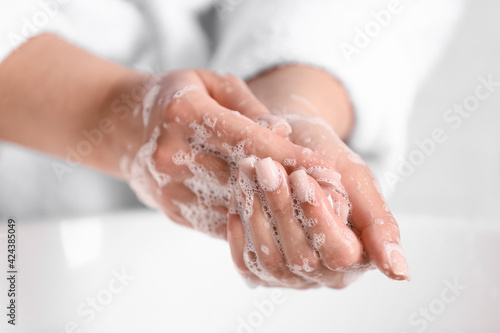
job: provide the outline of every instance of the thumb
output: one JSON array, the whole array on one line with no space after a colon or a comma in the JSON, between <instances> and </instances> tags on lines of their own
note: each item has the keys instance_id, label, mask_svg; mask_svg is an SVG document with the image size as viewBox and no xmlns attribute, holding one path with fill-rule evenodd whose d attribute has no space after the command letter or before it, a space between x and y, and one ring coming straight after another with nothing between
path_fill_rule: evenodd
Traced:
<instances>
[{"instance_id":1,"label":"thumb","mask_svg":"<svg viewBox=\"0 0 500 333\"><path fill-rule=\"evenodd\" d=\"M196 70L199 76L203 82L210 96L220 105L230 110L237 111L248 118L256 122L264 115L271 115L270 111L256 98L244 81L236 76L230 74L220 75L213 71L209 70Z\"/></svg>"}]
</instances>

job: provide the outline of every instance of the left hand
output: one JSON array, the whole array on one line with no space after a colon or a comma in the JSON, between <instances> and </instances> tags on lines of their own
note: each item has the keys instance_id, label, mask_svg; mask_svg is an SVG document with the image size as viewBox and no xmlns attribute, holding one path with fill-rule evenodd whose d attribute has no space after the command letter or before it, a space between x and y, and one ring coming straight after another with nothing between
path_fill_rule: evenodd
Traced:
<instances>
[{"instance_id":1,"label":"left hand","mask_svg":"<svg viewBox=\"0 0 500 333\"><path fill-rule=\"evenodd\" d=\"M354 118L350 102L343 86L329 74L318 69L306 66L295 66L291 65L274 69L249 81L250 88L271 112L282 115L288 122L293 130L288 139L294 143L310 149L328 160L342 176L342 182L352 207L350 222L369 260L383 273L389 277L397 280L410 279L409 269L401 245L399 227L383 197L375 177L363 159L349 148L342 140L347 138L353 126ZM363 259L353 256L343 262L344 269L353 268L363 264Z\"/></svg>"},{"instance_id":2,"label":"left hand","mask_svg":"<svg viewBox=\"0 0 500 333\"><path fill-rule=\"evenodd\" d=\"M347 146L325 122L318 118L296 117L292 116L287 118L292 128L291 141L297 144L307 147L321 155L333 164L342 177L342 184L348 194L349 200L352 206L351 221L354 229L357 233L369 258L381 272L393 279L400 280L410 278L405 256L402 250L398 225L382 195L379 185L374 175L364 160Z\"/></svg>"},{"instance_id":3,"label":"left hand","mask_svg":"<svg viewBox=\"0 0 500 333\"><path fill-rule=\"evenodd\" d=\"M219 238L226 238L226 223L229 203L234 185L239 160L249 156L260 158L271 156L279 162L291 157L298 161L297 167L309 168L313 165L330 165L325 159L284 139L290 129L286 121L274 116L256 99L242 80L232 75L219 75L212 71L197 69L185 69L147 77L150 83L132 114L124 113L122 126L113 133L113 153L120 162L122 176L131 186L144 203L163 212L175 222Z\"/></svg>"},{"instance_id":4,"label":"left hand","mask_svg":"<svg viewBox=\"0 0 500 333\"><path fill-rule=\"evenodd\" d=\"M289 176L282 165L268 158L258 160L253 157L239 161L238 183L239 189L232 199L238 207L237 213L228 215L228 238L233 258L240 273L253 283L268 286L291 287L301 289L320 286L335 288L345 287L357 278L369 264L364 256L361 243L348 224L349 205L344 191L340 183L340 175L330 168L316 167L294 170Z\"/></svg>"}]
</instances>

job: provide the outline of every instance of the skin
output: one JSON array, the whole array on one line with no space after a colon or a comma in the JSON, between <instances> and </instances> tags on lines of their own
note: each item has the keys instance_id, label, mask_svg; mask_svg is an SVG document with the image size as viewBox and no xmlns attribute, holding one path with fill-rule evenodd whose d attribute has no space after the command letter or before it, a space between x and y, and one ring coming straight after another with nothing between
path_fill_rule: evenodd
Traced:
<instances>
[{"instance_id":1,"label":"skin","mask_svg":"<svg viewBox=\"0 0 500 333\"><path fill-rule=\"evenodd\" d=\"M348 139L354 125L354 113L346 91L340 82L330 75L316 68L300 65L290 65L276 68L249 80L249 87L272 113L285 116L301 115L289 118L292 132L289 138L292 142L307 147L328 159L342 176L342 182L352 204L351 221L354 227L352 232L337 220L332 229L326 225L325 213L306 203L305 210L309 218L317 218L319 223L308 231L308 235L322 231L326 236L327 242L321 260L314 257L310 237L303 235L290 244L283 243L283 254L270 242L269 229L258 227L259 222L266 219L260 209L254 209L261 215L253 217L252 237L255 243L266 243L271 250L269 254L257 253L267 264L264 268L279 282L287 279L289 272L283 272L283 263L293 266L298 263L296 256L298 251L315 269L310 274L288 270L306 279L293 283L294 288L306 288L312 280L315 284L342 289L371 266L365 265L368 259L382 272L392 279L401 280L410 280L408 265L401 249L399 228L383 197L373 174L365 162L342 141ZM290 188L289 179L285 179L280 188L272 193L262 190L272 207L282 239L291 239L290 228L294 227L294 234L299 234L301 223L288 212L283 214L281 208L291 204ZM243 230L240 216L234 214L229 217L229 241L232 247L232 255L240 272L254 283L262 283L259 278L250 272L242 259L244 245ZM320 182L313 185L321 207L330 207L323 192L328 189ZM315 278L313 272L320 272L323 276ZM330 244L343 244L333 248L327 246ZM246 173L255 173L254 167Z\"/></svg>"},{"instance_id":2,"label":"skin","mask_svg":"<svg viewBox=\"0 0 500 333\"><path fill-rule=\"evenodd\" d=\"M337 218L335 231L324 225L325 216L336 216L327 201L327 194L334 195L335 190L308 175L317 198L324 210L301 203L305 214L321 222L315 227L325 233L327 241L320 250L324 252L321 260L311 258L311 248L303 229L280 227L279 231L289 240L300 239L298 243L289 241L285 246L283 254L273 250L264 265L275 279L272 284L298 288L307 288L320 285L337 288L347 285L360 270L358 266L368 264L363 249L376 266L393 279L409 278L407 271L401 271L401 261L395 266L387 256L386 242L399 243L397 225L388 211L383 210L384 202L375 185L373 176L367 167L346 158L351 152L340 138L347 138L354 123L352 110L341 85L326 73L306 66L283 67L263 74L246 84L240 79L230 75L221 76L206 70L182 70L153 76L131 70L94 56L51 34L43 34L30 40L8 56L0 65L0 111L3 120L0 124L0 139L63 159L67 158L67 147L77 147L85 138L81 132L100 128L104 119L111 129L104 134L101 143L93 146L90 153L83 157L81 164L127 181L144 201L163 212L176 222L191 227L196 227L181 211L178 203L198 205L228 217L208 233L228 240L237 268L254 282L266 285L271 284L252 275L241 259L243 234L240 214L228 214L230 195L209 206L185 182L193 177L193 172L187 165L172 162L175 155L192 153L193 123L200 125L210 134L207 140L211 150L202 149L195 155L196 162L213 175L219 184L225 186L236 168L237 174L257 174L253 166L242 168L239 159L230 159L226 145L235 146L242 142L244 156L254 156L258 159L272 158L283 176L281 192L266 191L265 195L273 211L290 201L295 170L320 166L340 172L344 185L353 205L352 221L356 230L352 231ZM322 274L321 279L289 268L295 265L293 251L309 258L316 271ZM266 218L259 209L254 209L252 237L255 243L269 243L269 234L258 227ZM149 164L138 158L144 145L150 143L153 136L157 145ZM308 119L311 115L324 118L331 126L311 124ZM158 94L150 94L153 107L145 111L143 100L155 88ZM168 176L168 182L161 183L151 170L152 163L157 173ZM301 119L282 118L286 113L301 114ZM388 222L381 227L373 221L379 217ZM286 159L298 160L295 166L286 166ZM218 118L212 126L207 125L206 119ZM339 230L353 234L346 238ZM303 151L306 145L315 152ZM305 143L305 135L313 139ZM333 113L330 106L338 106ZM290 92L297 95L290 99ZM348 274L337 270L349 270ZM274 267L280 267L277 274Z\"/></svg>"},{"instance_id":3,"label":"skin","mask_svg":"<svg viewBox=\"0 0 500 333\"><path fill-rule=\"evenodd\" d=\"M283 65L264 72L248 80L248 85L257 98L275 115L296 114L305 116L322 118L342 140L347 140L355 125L355 113L347 92L341 82L330 74L315 67L303 65Z\"/></svg>"}]
</instances>

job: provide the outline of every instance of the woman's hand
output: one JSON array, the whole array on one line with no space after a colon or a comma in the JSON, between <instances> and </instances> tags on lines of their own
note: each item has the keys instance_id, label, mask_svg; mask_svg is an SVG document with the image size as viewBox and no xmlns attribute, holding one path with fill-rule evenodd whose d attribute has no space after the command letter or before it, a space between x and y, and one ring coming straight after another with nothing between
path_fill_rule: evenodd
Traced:
<instances>
[{"instance_id":1,"label":"woman's hand","mask_svg":"<svg viewBox=\"0 0 500 333\"><path fill-rule=\"evenodd\" d=\"M264 158L270 156L281 163L291 158L299 161L295 167L330 166L318 155L283 138L291 132L286 120L271 115L263 105L256 99L242 80L230 75L221 76L211 71L203 70L180 70L151 77L142 101L135 108L115 137L115 150L122 153L120 159L123 176L142 200L147 204L163 212L177 222L217 237L225 238L228 207L237 183L238 162L246 157Z\"/></svg>"},{"instance_id":2,"label":"woman's hand","mask_svg":"<svg viewBox=\"0 0 500 333\"><path fill-rule=\"evenodd\" d=\"M362 244L348 222L349 214L349 202L340 181L340 175L332 169L317 167L293 171L289 176L282 165L268 158L259 160L252 157L240 161L238 177L239 190L232 199L237 208L233 210L228 222L228 240L231 246L232 256L240 273L252 283L268 286L290 287L300 289L321 286L336 288L345 287L353 281L370 265L363 252ZM286 165L296 164L295 160L287 160Z\"/></svg>"},{"instance_id":3,"label":"woman's hand","mask_svg":"<svg viewBox=\"0 0 500 333\"><path fill-rule=\"evenodd\" d=\"M319 154L329 161L341 176L341 181L352 207L350 218L356 238L369 259L379 270L392 279L410 279L408 267L402 250L398 226L381 193L375 177L365 162L341 140L348 137L353 124L352 107L341 84L323 71L306 66L284 66L250 80L249 85L256 95L273 113L281 115L290 124L292 131L288 138L294 143L306 147ZM354 272L360 272L358 266L363 264L363 258L357 255L342 255L349 246L345 246L344 252L339 251L336 258L343 263L338 266L332 265L332 269L339 268L345 269L354 268ZM342 235L338 228L336 237L330 236L333 244ZM311 233L318 233L323 226L319 223ZM329 238L325 236L325 241L328 247ZM329 267L323 258L323 265ZM307 259L312 260L310 254Z\"/></svg>"},{"instance_id":4,"label":"woman's hand","mask_svg":"<svg viewBox=\"0 0 500 333\"><path fill-rule=\"evenodd\" d=\"M227 212L237 213L242 202L230 205L230 200L240 191L237 184L239 161L252 156L260 159L271 157L286 169L287 174L299 169L311 171L319 166L326 170L334 170L334 163L341 173L348 174L348 159L333 156L335 149L326 142L322 145L317 133L306 134L318 144L312 147L318 154L284 139L291 131L290 125L281 118L273 117L240 80L232 76L219 76L212 72L199 70L183 70L151 77L94 56L51 34L43 34L28 41L6 58L0 65L0 111L5 122L0 125L0 139L64 159L66 163L60 172L66 172L76 165L67 154L75 151L80 154L78 163L129 181L144 201L164 212L178 222L220 237L225 237ZM352 221L359 232L366 251L377 266L391 276L405 277L404 258L399 248L397 227L389 213L384 211L383 201L364 166L359 166L350 178L343 175L344 184L353 204ZM285 106L283 96L275 91L280 88L289 89L286 84L262 85L269 96L276 97L279 106ZM295 131L289 138L302 144L296 136L305 122L290 122ZM284 196L276 196L276 203L269 197L270 207L275 210L279 203L289 199ZM314 218L318 212L302 203L304 215ZM355 254L346 260L356 265L361 260ZM345 208L338 201L338 214L345 217ZM296 229L290 237L303 237L303 230ZM303 174L289 177L292 184L294 178L304 179ZM311 82L298 77L307 86ZM320 156L324 147L326 159ZM319 202L325 202L318 193Z\"/></svg>"}]
</instances>

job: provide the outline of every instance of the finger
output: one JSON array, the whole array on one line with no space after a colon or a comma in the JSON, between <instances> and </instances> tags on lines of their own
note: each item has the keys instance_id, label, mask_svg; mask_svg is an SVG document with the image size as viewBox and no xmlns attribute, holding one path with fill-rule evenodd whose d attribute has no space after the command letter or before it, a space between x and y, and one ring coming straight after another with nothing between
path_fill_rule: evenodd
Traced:
<instances>
[{"instance_id":1,"label":"finger","mask_svg":"<svg viewBox=\"0 0 500 333\"><path fill-rule=\"evenodd\" d=\"M350 204L348 201L348 196L341 182L341 175L334 170L320 167L314 167L307 170L307 174L316 180L328 198L334 210L335 214L340 217L345 225L350 225L348 220L350 212Z\"/></svg>"},{"instance_id":2,"label":"finger","mask_svg":"<svg viewBox=\"0 0 500 333\"><path fill-rule=\"evenodd\" d=\"M347 227L340 217L335 213L332 205L318 183L303 170L297 170L290 175L290 181L292 186L294 197L297 203L298 218L302 221L303 225L309 236L313 247L319 254L325 266L332 270L344 270L360 264L366 263L363 253L361 243L351 229Z\"/></svg>"},{"instance_id":3,"label":"finger","mask_svg":"<svg viewBox=\"0 0 500 333\"><path fill-rule=\"evenodd\" d=\"M269 110L257 99L243 80L231 74L221 75L213 71L207 70L198 70L197 72L203 81L211 97L217 101L221 105L226 108L240 112L243 115L255 121L259 120L262 116L270 114Z\"/></svg>"},{"instance_id":4,"label":"finger","mask_svg":"<svg viewBox=\"0 0 500 333\"><path fill-rule=\"evenodd\" d=\"M283 137L287 137L291 132L291 128L287 121L281 117L276 116L271 114L269 110L258 100L244 81L236 76L230 74L224 75L220 75L212 71L203 70L198 72L204 81L210 95L223 107L240 112L243 115Z\"/></svg>"},{"instance_id":5,"label":"finger","mask_svg":"<svg viewBox=\"0 0 500 333\"><path fill-rule=\"evenodd\" d=\"M227 162L219 156L214 156L213 154L206 152L200 152L195 156L194 160L196 164L204 167L209 174L214 176L220 183L224 185L228 182L230 175L230 168Z\"/></svg>"},{"instance_id":6,"label":"finger","mask_svg":"<svg viewBox=\"0 0 500 333\"><path fill-rule=\"evenodd\" d=\"M174 123L182 125L183 129L188 128L193 132L189 139L190 146L202 150L211 150L215 153L225 153L233 157L237 156L241 157L253 155L262 158L271 157L278 162L288 166L291 171L300 167L309 168L315 166L324 166L328 168L333 168L332 164L311 150L294 144L272 131L259 125L255 122L239 113L220 106L217 102L200 89L194 89L186 92L174 103L168 104L165 116L169 124Z\"/></svg>"},{"instance_id":7,"label":"finger","mask_svg":"<svg viewBox=\"0 0 500 333\"><path fill-rule=\"evenodd\" d=\"M192 189L182 182L175 181L168 184L159 191L153 193L159 205L158 209L165 213L171 219L176 222L217 238L226 239L226 233L227 215L228 211L227 206L216 203L213 199L202 195L193 193Z\"/></svg>"},{"instance_id":8,"label":"finger","mask_svg":"<svg viewBox=\"0 0 500 333\"><path fill-rule=\"evenodd\" d=\"M281 246L289 268L296 274L316 283L316 284L326 286L333 288L340 288L344 286L343 276L343 272L334 272L324 267L318 255L312 247L307 235L294 216L292 204L292 198L286 173L283 167L269 159L265 159L256 163L256 169L260 186L263 192L263 196L268 204L277 227ZM280 173L283 181L279 181L280 177Z\"/></svg>"},{"instance_id":9,"label":"finger","mask_svg":"<svg viewBox=\"0 0 500 333\"><path fill-rule=\"evenodd\" d=\"M158 187L155 192L161 207L165 207L164 211L170 211L169 216L175 221L189 225L197 230L219 238L226 238L226 231L227 207L229 202L230 194L227 188L227 181L229 177L229 169L226 163L219 158L203 152L193 150L175 136L176 126L166 127L158 139L158 146L153 155L153 161L148 162L148 169L152 177L158 181Z\"/></svg>"},{"instance_id":10,"label":"finger","mask_svg":"<svg viewBox=\"0 0 500 333\"><path fill-rule=\"evenodd\" d=\"M158 174L167 175L178 181L184 181L190 178L203 175L201 171L208 171L204 174L207 174L218 179L221 184L226 184L230 173L230 169L226 161L210 152L207 152L196 149L192 149L186 142L180 140L176 133L169 128L166 132L161 134L158 139L158 147L152 155L154 166Z\"/></svg>"},{"instance_id":11,"label":"finger","mask_svg":"<svg viewBox=\"0 0 500 333\"><path fill-rule=\"evenodd\" d=\"M202 195L208 195L221 204L223 203L227 206L229 199L229 194L227 190L228 181L231 175L231 169L227 162L219 156L215 156L210 152L193 149L187 153L181 149L170 158L177 167L176 179L184 181L184 184L192 188L194 193ZM185 168L179 169L180 166Z\"/></svg>"},{"instance_id":12,"label":"finger","mask_svg":"<svg viewBox=\"0 0 500 333\"><path fill-rule=\"evenodd\" d=\"M242 276L245 280L250 282L254 284L263 285L269 285L260 279L253 273L249 270L245 263L244 256L245 247L246 241L246 237L245 232L240 216L237 214L228 214L227 229L227 237L231 252L232 259L235 265L237 270Z\"/></svg>"},{"instance_id":13,"label":"finger","mask_svg":"<svg viewBox=\"0 0 500 333\"><path fill-rule=\"evenodd\" d=\"M359 232L362 242L369 257L380 271L395 280L410 280L410 275L406 259L401 246L399 228L393 216L383 198L377 182L371 171L359 156L349 151L337 162L338 171L343 175L343 182L352 204L352 224Z\"/></svg>"},{"instance_id":14,"label":"finger","mask_svg":"<svg viewBox=\"0 0 500 333\"><path fill-rule=\"evenodd\" d=\"M233 192L237 202L237 211L241 219L245 234L245 244L243 254L243 259L246 266L249 270L260 279L270 284L276 284L278 281L262 267L252 236L249 224L249 220L255 210L255 198L256 186L251 176L246 172L241 172L241 169L250 168L245 165L254 163L250 160L256 159L253 157L240 161L240 167L237 176L238 187L240 187Z\"/></svg>"},{"instance_id":15,"label":"finger","mask_svg":"<svg viewBox=\"0 0 500 333\"><path fill-rule=\"evenodd\" d=\"M282 117L275 115L270 114L266 114L257 119L257 124L265 128L269 129L273 132L286 139L291 133L292 129L288 122Z\"/></svg>"},{"instance_id":16,"label":"finger","mask_svg":"<svg viewBox=\"0 0 500 333\"><path fill-rule=\"evenodd\" d=\"M264 270L274 277L274 278L280 285L291 287L302 285L307 282L302 278L290 271L283 255L276 225L269 209L261 199L262 194L259 190L249 192L248 189L256 185L256 176L254 166L255 158L249 158L240 161L239 178L238 184L242 192L246 195L254 196L249 200L253 201L252 213L247 218L253 244L258 259ZM250 199L246 197L246 200Z\"/></svg>"}]
</instances>

